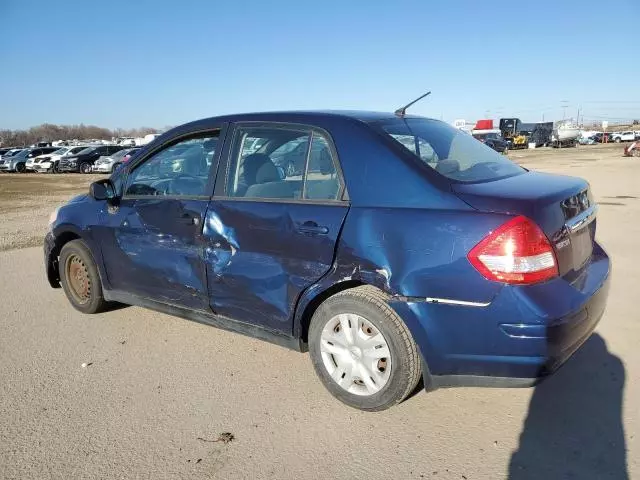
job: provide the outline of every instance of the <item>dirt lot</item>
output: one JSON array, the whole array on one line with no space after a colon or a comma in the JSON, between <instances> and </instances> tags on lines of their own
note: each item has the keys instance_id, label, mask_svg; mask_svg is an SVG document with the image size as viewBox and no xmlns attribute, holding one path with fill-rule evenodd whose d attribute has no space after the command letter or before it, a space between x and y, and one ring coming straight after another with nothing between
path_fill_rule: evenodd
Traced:
<instances>
[{"instance_id":1,"label":"dirt lot","mask_svg":"<svg viewBox=\"0 0 640 480\"><path fill-rule=\"evenodd\" d=\"M0 262L0 478L186 478L469 479L613 479L640 478L640 318L637 300L640 282L640 222L640 164L638 159L621 157L621 146L587 146L574 149L512 152L511 157L528 168L580 176L589 180L599 206L597 236L612 257L614 270L607 311L592 338L559 372L534 389L444 389L428 394L418 394L393 409L375 414L353 411L334 400L315 377L308 356L245 337L131 306L91 317L72 310L61 291L49 288L44 277L41 248L14 248L40 243L50 210L66 197L85 190L92 177L74 176L0 175L0 228L2 244Z\"/></svg>"},{"instance_id":2,"label":"dirt lot","mask_svg":"<svg viewBox=\"0 0 640 480\"><path fill-rule=\"evenodd\" d=\"M0 177L0 251L40 245L47 228L48 217L55 207L62 204L70 198L78 194L87 192L89 183L102 176L96 175L64 174L59 175L37 174L12 174L2 173Z\"/></svg>"}]
</instances>

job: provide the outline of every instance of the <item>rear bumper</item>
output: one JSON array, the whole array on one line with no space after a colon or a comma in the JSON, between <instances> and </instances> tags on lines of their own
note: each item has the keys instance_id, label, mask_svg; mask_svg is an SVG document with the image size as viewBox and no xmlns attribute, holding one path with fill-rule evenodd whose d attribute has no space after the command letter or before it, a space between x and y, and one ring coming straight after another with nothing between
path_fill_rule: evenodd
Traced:
<instances>
[{"instance_id":1,"label":"rear bumper","mask_svg":"<svg viewBox=\"0 0 640 480\"><path fill-rule=\"evenodd\" d=\"M45 164L37 164L33 166L33 170L41 173L49 171L51 168L51 164L47 163Z\"/></svg>"},{"instance_id":2,"label":"rear bumper","mask_svg":"<svg viewBox=\"0 0 640 480\"><path fill-rule=\"evenodd\" d=\"M107 173L111 173L113 167L111 164L105 165L96 165L94 164L92 168L92 172Z\"/></svg>"},{"instance_id":3,"label":"rear bumper","mask_svg":"<svg viewBox=\"0 0 640 480\"><path fill-rule=\"evenodd\" d=\"M451 386L532 386L555 371L572 356L589 337L604 314L610 281L610 260L604 251L596 244L591 265L571 284L560 278L539 285L515 287L505 286L487 306L439 304L423 302L391 302L392 306L408 325L421 350L425 364L425 388L430 389Z\"/></svg>"}]
</instances>

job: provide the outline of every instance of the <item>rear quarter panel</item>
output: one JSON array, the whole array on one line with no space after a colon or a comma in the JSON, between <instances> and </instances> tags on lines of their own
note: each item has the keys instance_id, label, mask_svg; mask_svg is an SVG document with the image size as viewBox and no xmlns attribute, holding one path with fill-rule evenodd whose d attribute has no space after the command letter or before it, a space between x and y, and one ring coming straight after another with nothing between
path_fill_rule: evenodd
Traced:
<instances>
[{"instance_id":1,"label":"rear quarter panel","mask_svg":"<svg viewBox=\"0 0 640 480\"><path fill-rule=\"evenodd\" d=\"M455 299L476 302L489 302L495 295L502 285L485 280L469 262L466 256L470 249L492 230L504 222L506 217L500 214L484 214L468 210L459 211L422 209L361 208L355 207L350 210L339 242L337 255L338 275L343 278L360 280L376 285L392 295L408 297L431 297Z\"/></svg>"}]
</instances>

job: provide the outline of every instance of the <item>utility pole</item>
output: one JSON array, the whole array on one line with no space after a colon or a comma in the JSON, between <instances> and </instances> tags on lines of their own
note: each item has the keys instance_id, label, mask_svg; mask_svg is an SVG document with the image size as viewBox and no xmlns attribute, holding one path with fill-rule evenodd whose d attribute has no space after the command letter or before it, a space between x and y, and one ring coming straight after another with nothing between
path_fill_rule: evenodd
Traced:
<instances>
[{"instance_id":1,"label":"utility pole","mask_svg":"<svg viewBox=\"0 0 640 480\"><path fill-rule=\"evenodd\" d=\"M576 123L579 127L580 125L580 112L581 108L579 105L577 109Z\"/></svg>"},{"instance_id":2,"label":"utility pole","mask_svg":"<svg viewBox=\"0 0 640 480\"><path fill-rule=\"evenodd\" d=\"M568 106L568 101L566 100L562 100L560 105L563 110L563 122L566 118L566 110Z\"/></svg>"}]
</instances>

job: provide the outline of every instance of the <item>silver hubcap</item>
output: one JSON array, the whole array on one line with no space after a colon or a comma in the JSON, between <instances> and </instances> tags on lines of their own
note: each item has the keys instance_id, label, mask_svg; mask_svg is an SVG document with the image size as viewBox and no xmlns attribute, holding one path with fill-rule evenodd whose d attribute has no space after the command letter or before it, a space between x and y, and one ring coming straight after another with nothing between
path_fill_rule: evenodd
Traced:
<instances>
[{"instance_id":1,"label":"silver hubcap","mask_svg":"<svg viewBox=\"0 0 640 480\"><path fill-rule=\"evenodd\" d=\"M377 393L385 386L389 379L392 367L389 347L382 333L375 328L373 324L363 317L355 314L339 314L330 319L322 331L320 342L320 347L324 365L333 380L342 388L352 394L368 396Z\"/></svg>"}]
</instances>

